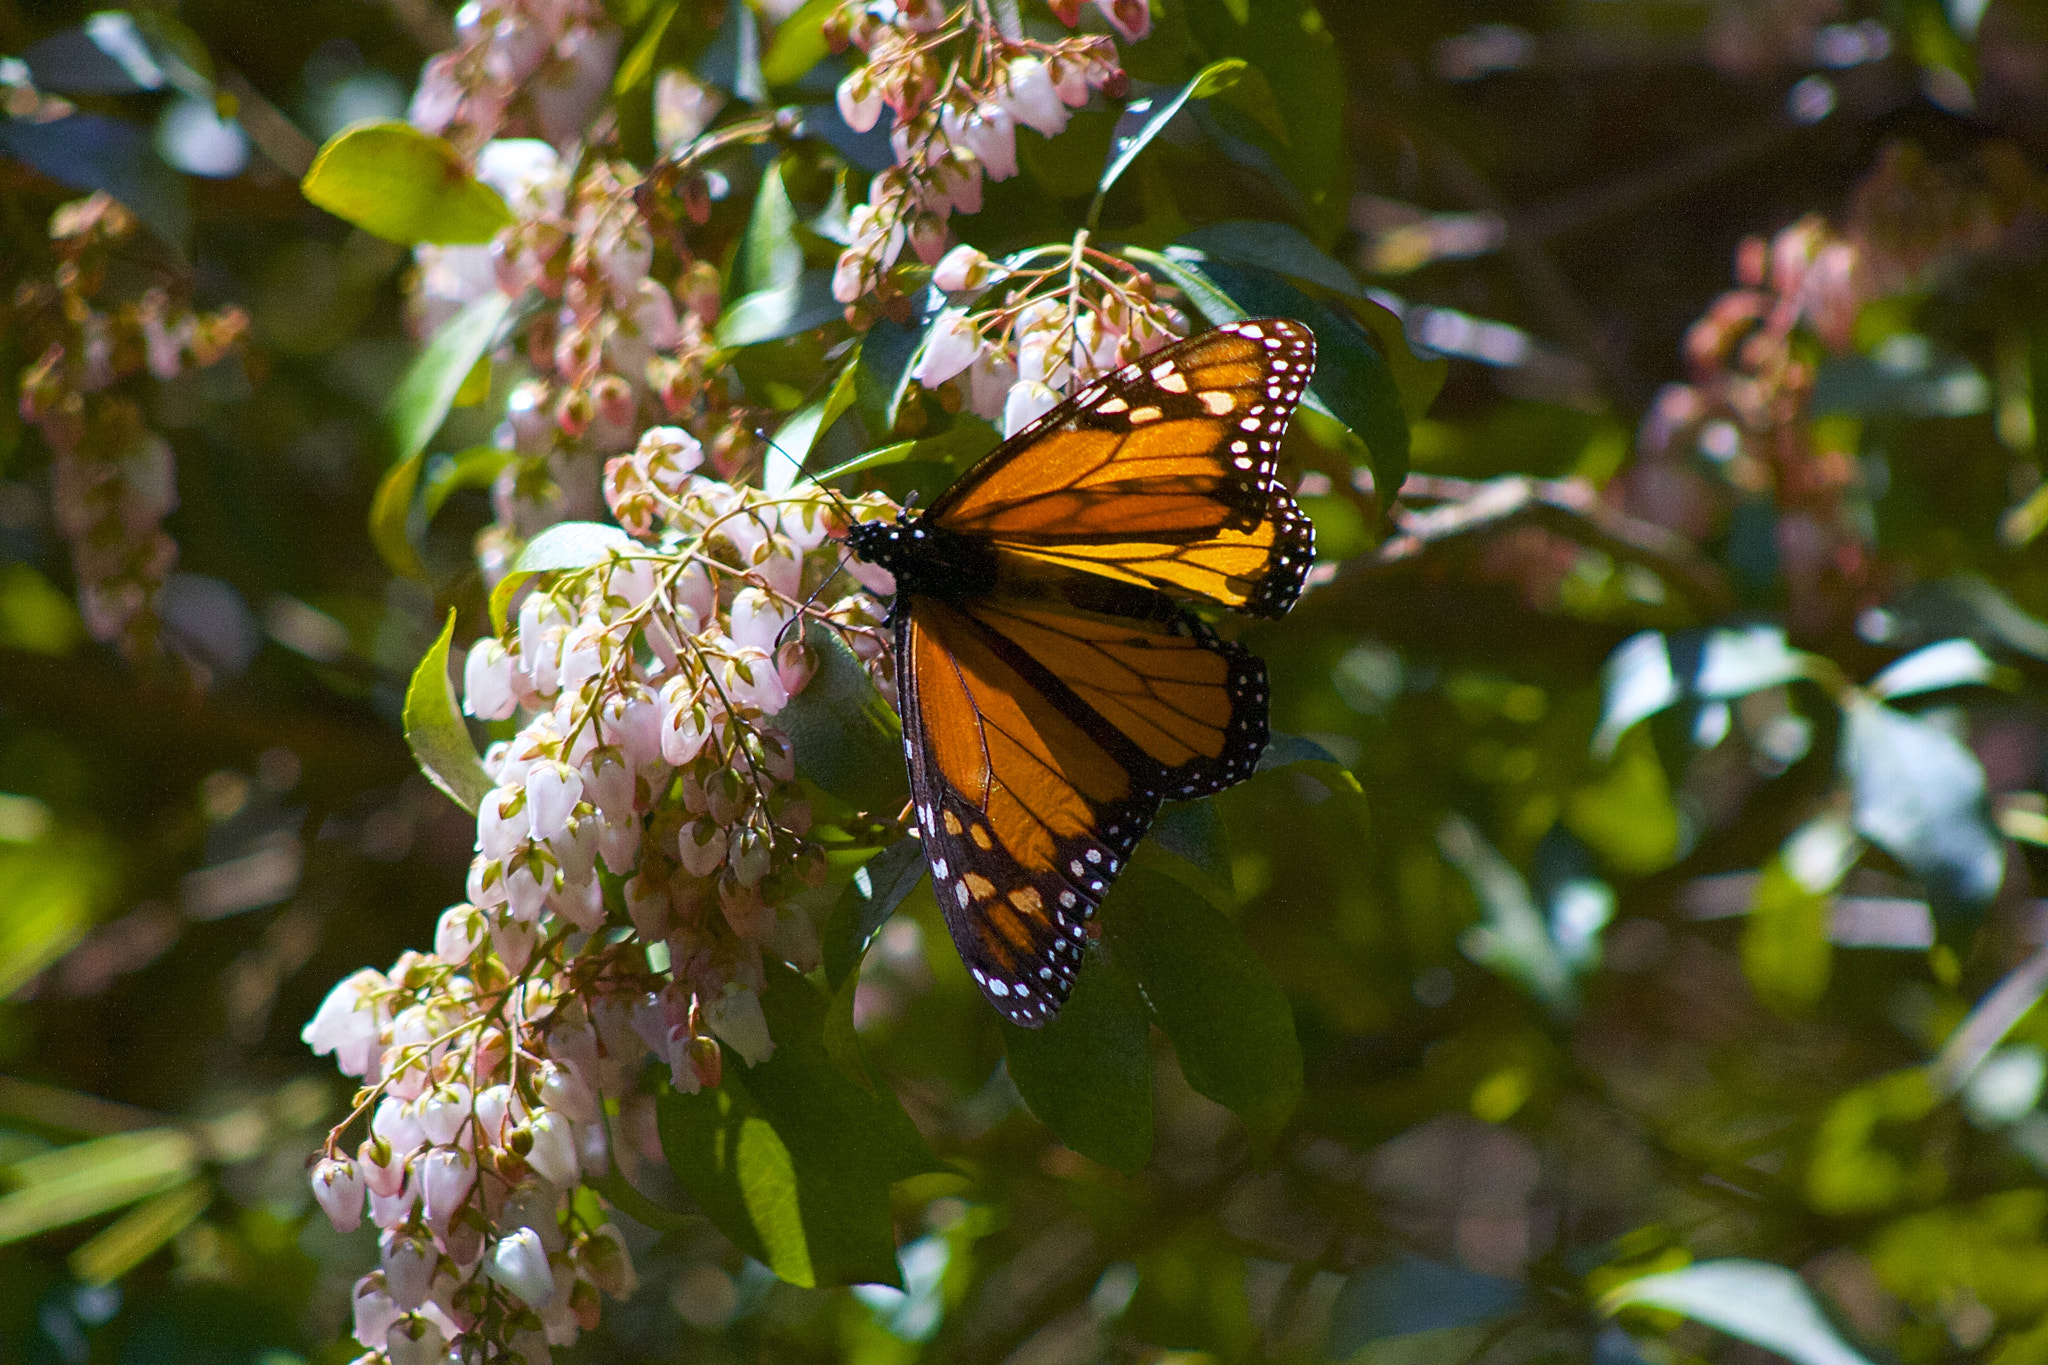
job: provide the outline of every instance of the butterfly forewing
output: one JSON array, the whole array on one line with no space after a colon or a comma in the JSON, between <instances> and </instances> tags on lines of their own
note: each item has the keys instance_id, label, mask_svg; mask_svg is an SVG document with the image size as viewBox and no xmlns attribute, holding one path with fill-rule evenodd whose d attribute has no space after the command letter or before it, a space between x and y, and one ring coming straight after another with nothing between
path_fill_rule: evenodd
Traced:
<instances>
[{"instance_id":1,"label":"butterfly forewing","mask_svg":"<svg viewBox=\"0 0 2048 1365\"><path fill-rule=\"evenodd\" d=\"M1229 324L1161 351L1088 387L1004 444L941 496L926 516L931 525L988 541L1013 572L1029 573L1032 565L1084 572L1261 615L1282 615L1298 596L1313 558L1313 528L1277 478L1280 442L1314 368L1314 337L1307 327L1280 319Z\"/></svg>"}]
</instances>

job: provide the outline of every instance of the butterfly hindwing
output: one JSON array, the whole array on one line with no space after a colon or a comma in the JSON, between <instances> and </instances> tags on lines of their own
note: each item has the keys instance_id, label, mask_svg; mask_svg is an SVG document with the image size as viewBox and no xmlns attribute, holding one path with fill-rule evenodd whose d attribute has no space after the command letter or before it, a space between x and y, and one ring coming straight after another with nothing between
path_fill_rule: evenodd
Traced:
<instances>
[{"instance_id":1,"label":"butterfly hindwing","mask_svg":"<svg viewBox=\"0 0 2048 1365\"><path fill-rule=\"evenodd\" d=\"M1314 368L1314 334L1297 322L1266 319L1232 323L1170 346L1087 387L1011 439L963 476L926 514L931 525L990 543L1002 558L1097 575L1259 615L1281 616L1298 597L1313 559L1313 528L1277 477L1280 442Z\"/></svg>"},{"instance_id":2,"label":"butterfly hindwing","mask_svg":"<svg viewBox=\"0 0 2048 1365\"><path fill-rule=\"evenodd\" d=\"M935 893L961 956L986 997L1012 1021L1033 1028L1049 1020L1068 996L1081 961L1089 920L1156 813L1159 797L1139 785L1103 744L995 650L977 625L946 604L921 598L897 615L899 690L914 809L932 872Z\"/></svg>"}]
</instances>

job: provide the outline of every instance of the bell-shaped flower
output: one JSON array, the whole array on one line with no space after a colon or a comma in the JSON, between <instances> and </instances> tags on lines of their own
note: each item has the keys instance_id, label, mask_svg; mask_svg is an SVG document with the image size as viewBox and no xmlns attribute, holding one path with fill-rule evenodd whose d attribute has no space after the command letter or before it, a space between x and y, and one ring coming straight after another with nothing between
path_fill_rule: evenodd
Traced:
<instances>
[{"instance_id":1,"label":"bell-shaped flower","mask_svg":"<svg viewBox=\"0 0 2048 1365\"><path fill-rule=\"evenodd\" d=\"M539 853L519 857L507 866L505 881L507 892L507 919L531 929L545 910L548 885L555 878L555 870ZM492 935L502 957L504 953L503 945L498 943L495 923Z\"/></svg>"},{"instance_id":2,"label":"bell-shaped flower","mask_svg":"<svg viewBox=\"0 0 2048 1365\"><path fill-rule=\"evenodd\" d=\"M630 1256L621 1234L613 1224L605 1223L594 1230L578 1250L579 1266L592 1284L615 1299L624 1300L635 1291L638 1281Z\"/></svg>"},{"instance_id":3,"label":"bell-shaped flower","mask_svg":"<svg viewBox=\"0 0 2048 1365\"><path fill-rule=\"evenodd\" d=\"M387 1197L397 1194L405 1185L408 1172L408 1154L397 1150L373 1135L363 1141L357 1153L357 1166L369 1194L374 1197Z\"/></svg>"},{"instance_id":4,"label":"bell-shaped flower","mask_svg":"<svg viewBox=\"0 0 2048 1365\"><path fill-rule=\"evenodd\" d=\"M1151 29L1151 15L1147 0L1095 0L1096 5L1107 21L1127 43L1135 43L1144 39Z\"/></svg>"},{"instance_id":5,"label":"bell-shaped flower","mask_svg":"<svg viewBox=\"0 0 2048 1365\"><path fill-rule=\"evenodd\" d=\"M635 812L635 782L633 769L620 749L610 744L595 750L582 768L585 796L607 819L631 817ZM656 757L659 758L657 729L656 736Z\"/></svg>"},{"instance_id":6,"label":"bell-shaped flower","mask_svg":"<svg viewBox=\"0 0 2048 1365\"><path fill-rule=\"evenodd\" d=\"M385 1275L386 1291L400 1308L407 1311L417 1309L426 1299L437 1255L431 1243L422 1238L400 1232L385 1232L380 1239L381 1265Z\"/></svg>"},{"instance_id":7,"label":"bell-shaped flower","mask_svg":"<svg viewBox=\"0 0 2048 1365\"><path fill-rule=\"evenodd\" d=\"M360 1226L364 1212L365 1185L355 1163L345 1157L337 1158L322 1158L314 1168L311 1178L313 1191L317 1201L338 1232L348 1233Z\"/></svg>"},{"instance_id":8,"label":"bell-shaped flower","mask_svg":"<svg viewBox=\"0 0 2048 1365\"><path fill-rule=\"evenodd\" d=\"M644 875L634 875L624 883L623 892L629 916L638 935L647 943L665 938L669 925L671 902L665 879L652 881Z\"/></svg>"},{"instance_id":9,"label":"bell-shaped flower","mask_svg":"<svg viewBox=\"0 0 2048 1365\"><path fill-rule=\"evenodd\" d=\"M528 774L525 788L531 836L537 842L550 842L565 831L577 802L582 798L583 784L580 774L566 763L555 760L535 764Z\"/></svg>"},{"instance_id":10,"label":"bell-shaped flower","mask_svg":"<svg viewBox=\"0 0 2048 1365\"><path fill-rule=\"evenodd\" d=\"M436 1146L447 1146L454 1143L457 1134L470 1117L472 1106L472 1095L469 1087L459 1081L451 1081L435 1087L427 1092L418 1103L419 1122L428 1142Z\"/></svg>"},{"instance_id":11,"label":"bell-shaped flower","mask_svg":"<svg viewBox=\"0 0 2048 1365\"><path fill-rule=\"evenodd\" d=\"M1001 181L1015 176L1018 172L1015 138L1016 121L1009 109L999 102L990 101L981 104L967 120L964 140L991 179Z\"/></svg>"},{"instance_id":12,"label":"bell-shaped flower","mask_svg":"<svg viewBox=\"0 0 2048 1365\"><path fill-rule=\"evenodd\" d=\"M779 682L785 693L792 697L801 692L817 671L819 661L815 650L802 640L790 640L783 644L775 653L775 666Z\"/></svg>"},{"instance_id":13,"label":"bell-shaped flower","mask_svg":"<svg viewBox=\"0 0 2048 1365\"><path fill-rule=\"evenodd\" d=\"M998 279L1003 272L980 250L970 245L961 244L949 251L935 269L931 283L947 293L959 293L979 290Z\"/></svg>"},{"instance_id":14,"label":"bell-shaped flower","mask_svg":"<svg viewBox=\"0 0 2048 1365\"><path fill-rule=\"evenodd\" d=\"M594 1122L600 1115L601 1111L596 1094L578 1068L562 1060L549 1060L540 1066L536 1081L541 1101L550 1108L559 1111L578 1123Z\"/></svg>"},{"instance_id":15,"label":"bell-shaped flower","mask_svg":"<svg viewBox=\"0 0 2048 1365\"><path fill-rule=\"evenodd\" d=\"M758 1065L772 1057L775 1047L757 994L734 983L729 983L722 994L705 1009L705 1019L713 1033L740 1054L749 1066Z\"/></svg>"},{"instance_id":16,"label":"bell-shaped flower","mask_svg":"<svg viewBox=\"0 0 2048 1365\"><path fill-rule=\"evenodd\" d=\"M476 1161L467 1149L455 1147L439 1147L430 1151L419 1163L419 1176L425 1217L434 1231L444 1236L476 1181Z\"/></svg>"},{"instance_id":17,"label":"bell-shaped flower","mask_svg":"<svg viewBox=\"0 0 2048 1365\"><path fill-rule=\"evenodd\" d=\"M606 743L616 746L636 770L642 770L660 760L661 707L653 692L639 682L627 682L616 692L606 697L599 711L599 726Z\"/></svg>"},{"instance_id":18,"label":"bell-shaped flower","mask_svg":"<svg viewBox=\"0 0 2048 1365\"><path fill-rule=\"evenodd\" d=\"M574 1185L581 1175L572 1124L564 1114L543 1109L528 1122L527 1129L532 1141L524 1159L534 1171L552 1184L564 1188Z\"/></svg>"},{"instance_id":19,"label":"bell-shaped flower","mask_svg":"<svg viewBox=\"0 0 2048 1365\"><path fill-rule=\"evenodd\" d=\"M1006 88L1001 101L1017 122L1034 129L1050 139L1065 130L1069 117L1068 108L1062 100L1044 61L1036 57L1022 56L1011 59L1004 71Z\"/></svg>"},{"instance_id":20,"label":"bell-shaped flower","mask_svg":"<svg viewBox=\"0 0 2048 1365\"><path fill-rule=\"evenodd\" d=\"M528 836L531 828L531 821L522 787L500 786L486 793L479 803L476 850L486 858L501 861L510 858Z\"/></svg>"},{"instance_id":21,"label":"bell-shaped flower","mask_svg":"<svg viewBox=\"0 0 2048 1365\"><path fill-rule=\"evenodd\" d=\"M644 829L638 818L630 814L622 816L601 816L597 832L597 850L605 868L616 876L627 877L638 867Z\"/></svg>"},{"instance_id":22,"label":"bell-shaped flower","mask_svg":"<svg viewBox=\"0 0 2048 1365\"><path fill-rule=\"evenodd\" d=\"M586 619L568 630L563 639L561 664L558 676L560 687L573 691L604 670L609 649L609 629L602 621Z\"/></svg>"},{"instance_id":23,"label":"bell-shaped flower","mask_svg":"<svg viewBox=\"0 0 2048 1365\"><path fill-rule=\"evenodd\" d=\"M730 861L734 875L741 885L750 888L756 887L768 873L772 859L771 838L766 830L749 825L742 828L731 842Z\"/></svg>"},{"instance_id":24,"label":"bell-shaped flower","mask_svg":"<svg viewBox=\"0 0 2048 1365\"><path fill-rule=\"evenodd\" d=\"M516 708L516 696L512 684L513 663L502 642L493 637L485 637L474 644L466 655L464 666L464 711L479 720L500 720L510 717Z\"/></svg>"},{"instance_id":25,"label":"bell-shaped flower","mask_svg":"<svg viewBox=\"0 0 2048 1365\"><path fill-rule=\"evenodd\" d=\"M845 122L857 132L865 133L874 128L884 104L883 94L872 70L865 65L855 69L840 82L836 95L838 109Z\"/></svg>"},{"instance_id":26,"label":"bell-shaped flower","mask_svg":"<svg viewBox=\"0 0 2048 1365\"><path fill-rule=\"evenodd\" d=\"M678 834L678 861L691 876L706 876L723 863L727 849L727 835L724 828L708 819L700 819L684 825Z\"/></svg>"},{"instance_id":27,"label":"bell-shaped flower","mask_svg":"<svg viewBox=\"0 0 2048 1365\"><path fill-rule=\"evenodd\" d=\"M390 985L381 974L371 969L362 969L343 979L330 990L315 1015L301 1030L301 1039L317 1056L334 1052L338 1068L346 1074L365 1078L381 1056L380 1028L374 996Z\"/></svg>"},{"instance_id":28,"label":"bell-shaped flower","mask_svg":"<svg viewBox=\"0 0 2048 1365\"><path fill-rule=\"evenodd\" d=\"M426 1143L426 1136L413 1104L388 1095L377 1104L371 1120L371 1130L376 1137L388 1144L395 1152L410 1153Z\"/></svg>"},{"instance_id":29,"label":"bell-shaped flower","mask_svg":"<svg viewBox=\"0 0 2048 1365\"><path fill-rule=\"evenodd\" d=\"M507 915L493 919L490 930L493 949L507 971L516 975L524 970L538 945L539 935L532 922Z\"/></svg>"},{"instance_id":30,"label":"bell-shaped flower","mask_svg":"<svg viewBox=\"0 0 2048 1365\"><path fill-rule=\"evenodd\" d=\"M541 1240L533 1229L522 1227L499 1238L489 1257L486 1273L490 1278L536 1311L545 1307L555 1296L555 1284Z\"/></svg>"},{"instance_id":31,"label":"bell-shaped flower","mask_svg":"<svg viewBox=\"0 0 2048 1365\"><path fill-rule=\"evenodd\" d=\"M493 1146L503 1146L510 1127L524 1121L525 1107L511 1086L501 1083L479 1091L475 1100L475 1112L482 1139Z\"/></svg>"},{"instance_id":32,"label":"bell-shaped flower","mask_svg":"<svg viewBox=\"0 0 2048 1365\"><path fill-rule=\"evenodd\" d=\"M447 966L460 967L467 963L483 940L486 932L485 918L475 905L464 903L449 907L440 917L436 926L434 956Z\"/></svg>"},{"instance_id":33,"label":"bell-shaped flower","mask_svg":"<svg viewBox=\"0 0 2048 1365\"><path fill-rule=\"evenodd\" d=\"M448 1339L442 1327L425 1313L415 1312L400 1317L388 1328L384 1346L390 1365L444 1365L449 1358Z\"/></svg>"},{"instance_id":34,"label":"bell-shaped flower","mask_svg":"<svg viewBox=\"0 0 2048 1365\"><path fill-rule=\"evenodd\" d=\"M386 1346L386 1332L404 1314L386 1290L382 1271L373 1271L356 1282L353 1300L353 1334L358 1343L372 1350Z\"/></svg>"},{"instance_id":35,"label":"bell-shaped flower","mask_svg":"<svg viewBox=\"0 0 2048 1365\"><path fill-rule=\"evenodd\" d=\"M934 389L969 368L982 350L984 343L977 329L968 319L964 309L952 308L942 312L931 328L913 375L926 389Z\"/></svg>"},{"instance_id":36,"label":"bell-shaped flower","mask_svg":"<svg viewBox=\"0 0 2048 1365\"><path fill-rule=\"evenodd\" d=\"M676 767L683 767L691 763L703 749L712 732L713 724L704 703L696 698L696 681L684 676L677 676L664 685L661 695L664 708L661 748L664 760Z\"/></svg>"},{"instance_id":37,"label":"bell-shaped flower","mask_svg":"<svg viewBox=\"0 0 2048 1365\"><path fill-rule=\"evenodd\" d=\"M766 716L778 715L788 702L789 696L783 687L774 660L764 649L745 648L722 666L723 678L728 695L741 704L753 708Z\"/></svg>"}]
</instances>

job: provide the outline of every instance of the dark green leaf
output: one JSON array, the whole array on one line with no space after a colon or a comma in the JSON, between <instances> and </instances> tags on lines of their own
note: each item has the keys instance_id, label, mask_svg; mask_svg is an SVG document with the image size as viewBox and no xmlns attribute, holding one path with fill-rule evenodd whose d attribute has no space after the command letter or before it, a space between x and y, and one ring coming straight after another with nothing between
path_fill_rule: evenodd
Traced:
<instances>
[{"instance_id":1,"label":"dark green leaf","mask_svg":"<svg viewBox=\"0 0 2048 1365\"><path fill-rule=\"evenodd\" d=\"M1256 766L1256 770L1261 772L1298 763L1319 763L1343 767L1342 763L1323 745L1305 736L1284 732L1273 732Z\"/></svg>"},{"instance_id":2,"label":"dark green leaf","mask_svg":"<svg viewBox=\"0 0 2048 1365\"><path fill-rule=\"evenodd\" d=\"M923 842L908 836L884 849L857 869L841 894L821 934L823 963L828 980L836 986L856 969L869 943L901 902L914 890L927 871Z\"/></svg>"},{"instance_id":3,"label":"dark green leaf","mask_svg":"<svg viewBox=\"0 0 2048 1365\"><path fill-rule=\"evenodd\" d=\"M839 6L839 0L807 0L798 10L778 24L760 63L763 77L768 87L782 87L799 80L828 55L830 48L823 31L825 21Z\"/></svg>"},{"instance_id":4,"label":"dark green leaf","mask_svg":"<svg viewBox=\"0 0 2048 1365\"><path fill-rule=\"evenodd\" d=\"M449 656L456 614L452 608L443 629L412 675L404 706L404 726L407 742L423 775L465 810L474 814L491 785L460 713L449 671Z\"/></svg>"},{"instance_id":5,"label":"dark green leaf","mask_svg":"<svg viewBox=\"0 0 2048 1365\"><path fill-rule=\"evenodd\" d=\"M1088 221L1091 226L1098 220L1105 196L1136 158L1174 119L1189 99L1208 97L1232 86L1247 67L1241 59L1229 58L1209 64L1165 101L1148 98L1128 102L1113 133L1110 159L1101 176Z\"/></svg>"},{"instance_id":6,"label":"dark green leaf","mask_svg":"<svg viewBox=\"0 0 2048 1365\"><path fill-rule=\"evenodd\" d=\"M1900 712L1858 692L1846 702L1840 761L1852 784L1855 829L1887 851L1925 881L1934 900L1980 907L1996 894L2004 874L2004 845L1987 817L1985 773L1973 752L1950 732L1928 719Z\"/></svg>"},{"instance_id":7,"label":"dark green leaf","mask_svg":"<svg viewBox=\"0 0 2048 1365\"><path fill-rule=\"evenodd\" d=\"M493 289L467 305L445 323L407 369L388 404L387 415L400 461L422 453L445 419L459 390L475 365L496 342L511 306L511 298Z\"/></svg>"},{"instance_id":8,"label":"dark green leaf","mask_svg":"<svg viewBox=\"0 0 2048 1365\"><path fill-rule=\"evenodd\" d=\"M369 518L369 530L372 541L389 567L404 576L424 580L428 575L412 543L411 533L413 500L419 484L424 457L416 453L392 464L386 471L373 498Z\"/></svg>"},{"instance_id":9,"label":"dark green leaf","mask_svg":"<svg viewBox=\"0 0 2048 1365\"><path fill-rule=\"evenodd\" d=\"M929 300L908 325L884 317L872 325L862 341L858 378L860 403L872 435L883 439L893 432L901 405L912 380L912 365L928 328L939 311L936 300Z\"/></svg>"},{"instance_id":10,"label":"dark green leaf","mask_svg":"<svg viewBox=\"0 0 2048 1365\"><path fill-rule=\"evenodd\" d=\"M823 395L790 415L776 432L762 478L763 490L775 494L785 493L795 486L804 464L820 436L852 406L856 396L855 367L850 364L843 368Z\"/></svg>"},{"instance_id":11,"label":"dark green leaf","mask_svg":"<svg viewBox=\"0 0 2048 1365\"><path fill-rule=\"evenodd\" d=\"M1286 1123L1300 1100L1303 1082L1302 1059L1288 1002L1237 926L1180 883L1146 867L1132 867L1120 878L1104 911L1105 938L1117 964L1135 979L1155 1020L1174 1044L1184 1075L1195 1090L1234 1111L1256 1136L1271 1137Z\"/></svg>"},{"instance_id":12,"label":"dark green leaf","mask_svg":"<svg viewBox=\"0 0 2048 1365\"><path fill-rule=\"evenodd\" d=\"M881 447L853 458L817 476L817 481L823 483L863 470L908 462L940 462L951 466L957 471L964 470L1001 443L999 435L986 421L963 415L946 431L938 435Z\"/></svg>"},{"instance_id":13,"label":"dark green leaf","mask_svg":"<svg viewBox=\"0 0 2048 1365\"><path fill-rule=\"evenodd\" d=\"M307 200L376 236L399 243L485 244L515 219L498 192L475 178L463 157L448 142L420 131L402 120L361 125L343 131L323 147L301 183Z\"/></svg>"},{"instance_id":14,"label":"dark green leaf","mask_svg":"<svg viewBox=\"0 0 2048 1365\"><path fill-rule=\"evenodd\" d=\"M1226 898L1231 895L1233 876L1222 821L1212 800L1170 802L1163 806L1149 836L1152 845L1176 856L1204 874L1216 891Z\"/></svg>"},{"instance_id":15,"label":"dark green leaf","mask_svg":"<svg viewBox=\"0 0 2048 1365\"><path fill-rule=\"evenodd\" d=\"M1151 1067L1146 1009L1136 984L1119 963L1092 952L1084 963L1071 997L1053 1021L1038 1029L1025 1029L1004 1021L1002 1031L1011 1079L1031 1110L1069 1149L1127 1173L1136 1173L1149 1158L1152 1142Z\"/></svg>"},{"instance_id":16,"label":"dark green leaf","mask_svg":"<svg viewBox=\"0 0 2048 1365\"><path fill-rule=\"evenodd\" d=\"M761 1003L777 1050L759 1066L743 1068L729 1052L721 1088L696 1095L667 1094L657 1103L664 1148L677 1177L725 1234L791 1283L809 1286L854 1283L899 1284L889 1197L892 1182L942 1169L887 1088L868 1091L846 1075L826 1048L824 1037L829 1002L815 987L784 965L770 965Z\"/></svg>"},{"instance_id":17,"label":"dark green leaf","mask_svg":"<svg viewBox=\"0 0 2048 1365\"><path fill-rule=\"evenodd\" d=\"M1179 241L1208 257L1257 266L1326 288L1352 299L1366 299L1366 293L1353 273L1321 250L1302 231L1286 223L1256 220L1233 220L1200 226L1184 235Z\"/></svg>"},{"instance_id":18,"label":"dark green leaf","mask_svg":"<svg viewBox=\"0 0 2048 1365\"><path fill-rule=\"evenodd\" d=\"M734 292L745 295L792 288L805 268L803 250L795 235L797 215L783 181L782 162L772 163L761 178L737 263Z\"/></svg>"},{"instance_id":19,"label":"dark green leaf","mask_svg":"<svg viewBox=\"0 0 2048 1365\"><path fill-rule=\"evenodd\" d=\"M762 70L758 19L751 5L742 0L732 0L725 7L724 18L712 42L698 62L697 74L708 83L729 92L738 99L754 104L766 103L767 83Z\"/></svg>"},{"instance_id":20,"label":"dark green leaf","mask_svg":"<svg viewBox=\"0 0 2048 1365\"><path fill-rule=\"evenodd\" d=\"M895 813L907 794L908 780L902 757L900 722L847 646L830 629L813 624L805 639L819 657L818 672L778 717L778 723L792 739L799 771L821 788L865 811Z\"/></svg>"},{"instance_id":21,"label":"dark green leaf","mask_svg":"<svg viewBox=\"0 0 2048 1365\"><path fill-rule=\"evenodd\" d=\"M489 488L514 457L513 453L494 446L485 445L471 447L453 455L433 457L426 465L421 501L425 518L430 521L437 515L449 496L460 490Z\"/></svg>"}]
</instances>

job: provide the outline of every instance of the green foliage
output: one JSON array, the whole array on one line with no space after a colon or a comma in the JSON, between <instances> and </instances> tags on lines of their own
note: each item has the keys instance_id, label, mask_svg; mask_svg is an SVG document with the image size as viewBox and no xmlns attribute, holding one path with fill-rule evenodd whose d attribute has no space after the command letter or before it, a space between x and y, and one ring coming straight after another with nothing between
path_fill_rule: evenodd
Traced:
<instances>
[{"instance_id":1,"label":"green foliage","mask_svg":"<svg viewBox=\"0 0 2048 1365\"><path fill-rule=\"evenodd\" d=\"M395 243L483 244L514 219L499 193L475 179L461 155L445 141L423 134L402 121L355 126L327 143L306 173L302 186L307 200L364 230Z\"/></svg>"}]
</instances>

